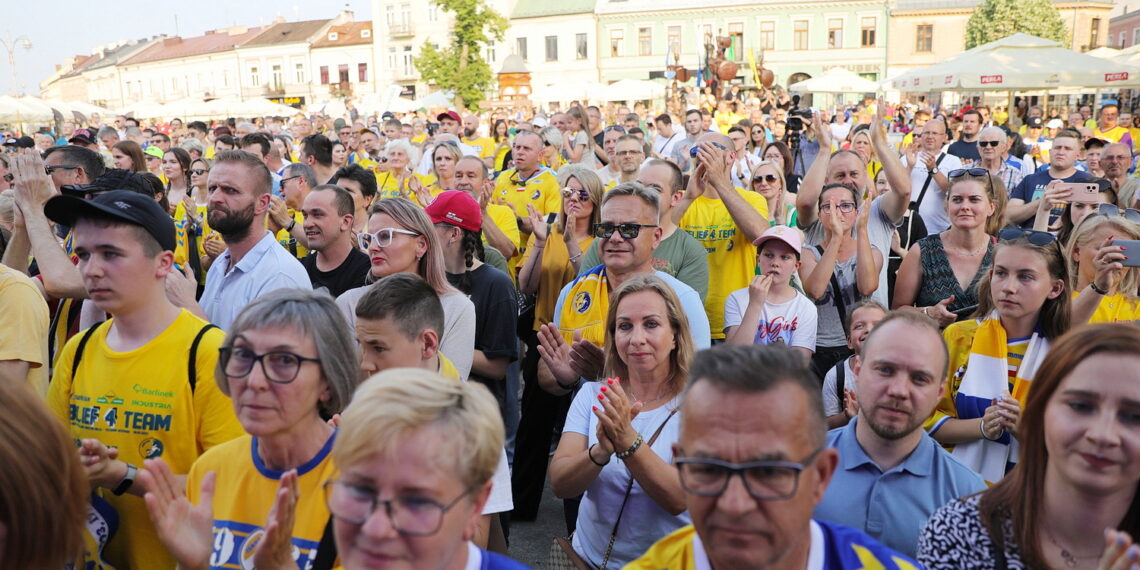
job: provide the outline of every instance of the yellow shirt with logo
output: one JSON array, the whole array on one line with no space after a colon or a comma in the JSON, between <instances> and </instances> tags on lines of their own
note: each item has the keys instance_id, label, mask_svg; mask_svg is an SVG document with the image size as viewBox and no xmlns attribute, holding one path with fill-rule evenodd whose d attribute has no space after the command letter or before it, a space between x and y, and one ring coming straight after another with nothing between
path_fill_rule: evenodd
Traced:
<instances>
[{"instance_id":1,"label":"yellow shirt with logo","mask_svg":"<svg viewBox=\"0 0 1140 570\"><path fill-rule=\"evenodd\" d=\"M562 202L556 174L552 170L541 167L527 179L519 179L517 169L504 170L496 179L492 202L512 207L515 216L525 219L529 216L527 205L532 205L545 218L551 213L561 212ZM523 242L519 241L519 253L508 262L514 272L521 263L524 252Z\"/></svg>"},{"instance_id":2,"label":"yellow shirt with logo","mask_svg":"<svg viewBox=\"0 0 1140 570\"><path fill-rule=\"evenodd\" d=\"M1115 143L1119 142L1124 135L1129 134L1129 129L1118 125L1115 127L1106 131L1102 131L1098 128L1094 127L1093 137L1098 138L1109 140Z\"/></svg>"},{"instance_id":3,"label":"yellow shirt with logo","mask_svg":"<svg viewBox=\"0 0 1140 570\"><path fill-rule=\"evenodd\" d=\"M302 259L308 255L308 249L285 228L281 228L274 236L278 243L298 259ZM298 231L303 226L304 220L302 212L289 209L288 214L295 221Z\"/></svg>"},{"instance_id":4,"label":"yellow shirt with logo","mask_svg":"<svg viewBox=\"0 0 1140 570\"><path fill-rule=\"evenodd\" d=\"M591 342L600 347L604 345L605 326L609 303L609 287L604 265L600 265L580 275L567 292L560 313L555 315L555 321L567 343L574 342L575 333L579 333L582 339Z\"/></svg>"},{"instance_id":5,"label":"yellow shirt with logo","mask_svg":"<svg viewBox=\"0 0 1140 570\"><path fill-rule=\"evenodd\" d=\"M1104 296L1089 321L1090 324L1125 322L1135 322L1140 321L1140 300L1129 300L1122 293ZM1080 292L1074 292L1071 298L1075 299Z\"/></svg>"},{"instance_id":6,"label":"yellow shirt with logo","mask_svg":"<svg viewBox=\"0 0 1140 570\"><path fill-rule=\"evenodd\" d=\"M32 279L19 272L0 264L0 307L5 333L0 333L0 360L13 360L27 362L30 366L25 379L28 386L41 397L46 395L48 387L48 371L50 367L47 343L50 317L48 307L42 295Z\"/></svg>"},{"instance_id":7,"label":"yellow shirt with logo","mask_svg":"<svg viewBox=\"0 0 1140 570\"><path fill-rule=\"evenodd\" d=\"M248 434L210 449L193 464L186 482L187 497L195 506L201 503L201 483L207 473L213 471L217 473L213 503L213 549L209 561L210 569L251 568L254 549L264 538L264 526L275 499L283 472L275 470L264 464L257 449L261 442ZM336 472L332 459L331 450L336 436L335 431L317 454L297 469L297 485L299 493L294 526L292 533L293 557L298 567L305 568L312 564L325 528L330 516L322 487Z\"/></svg>"},{"instance_id":8,"label":"yellow shirt with logo","mask_svg":"<svg viewBox=\"0 0 1140 570\"><path fill-rule=\"evenodd\" d=\"M378 189L376 200L388 198L402 197L407 198L418 204L410 183L411 177L415 177L422 185L426 187L424 176L413 172L409 176L404 178L402 182L394 173L388 172L377 173Z\"/></svg>"},{"instance_id":9,"label":"yellow shirt with logo","mask_svg":"<svg viewBox=\"0 0 1140 570\"><path fill-rule=\"evenodd\" d=\"M75 377L70 373L82 333L71 338L63 348L48 393L47 404L67 425L74 439L93 438L119 450L119 459L140 467L145 459L162 457L174 474L185 474L204 451L244 434L235 416L230 399L220 392L215 381L215 368L224 333L215 327L204 334L196 350L195 386L192 390L188 377L189 346L207 323L183 308L168 328L142 347L123 353L107 347L107 334L115 319L101 325L88 340ZM157 536L142 498L128 493L118 497L104 490L101 495L114 506L120 517L120 528L107 547L106 558L118 568L174 568L174 561Z\"/></svg>"},{"instance_id":10,"label":"yellow shirt with logo","mask_svg":"<svg viewBox=\"0 0 1140 570\"><path fill-rule=\"evenodd\" d=\"M705 307L709 320L713 339L723 339L725 335L723 326L725 301L731 292L747 286L755 273L756 259L756 249L738 227L721 200L700 196L691 204L678 226L694 237L707 250L710 273L716 277L709 279L709 289L705 301ZM734 189L745 201L765 218L769 217L766 199L758 193Z\"/></svg>"},{"instance_id":11,"label":"yellow shirt with logo","mask_svg":"<svg viewBox=\"0 0 1140 570\"><path fill-rule=\"evenodd\" d=\"M488 158L492 158L495 156L496 144L490 137L479 137L472 139L462 139L462 142L467 145L479 149L479 157L484 159Z\"/></svg>"},{"instance_id":12,"label":"yellow shirt with logo","mask_svg":"<svg viewBox=\"0 0 1140 570\"><path fill-rule=\"evenodd\" d=\"M188 245L189 241L188 230L189 223L187 219L184 205L180 202L176 208L174 216L176 235L176 247L174 251L174 261L184 267L189 263L189 252ZM211 233L207 217L207 206L197 204L196 208L199 227L195 238L197 245L199 260L204 260L206 256L204 245L206 237ZM198 275L199 282L204 285L206 272L204 267Z\"/></svg>"}]
</instances>

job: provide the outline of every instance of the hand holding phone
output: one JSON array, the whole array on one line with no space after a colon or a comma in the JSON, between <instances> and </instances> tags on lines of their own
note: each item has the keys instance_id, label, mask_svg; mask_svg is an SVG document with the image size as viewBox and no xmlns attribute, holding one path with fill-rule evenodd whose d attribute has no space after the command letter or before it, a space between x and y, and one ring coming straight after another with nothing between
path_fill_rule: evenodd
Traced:
<instances>
[{"instance_id":1,"label":"hand holding phone","mask_svg":"<svg viewBox=\"0 0 1140 570\"><path fill-rule=\"evenodd\" d=\"M1059 190L1068 190L1070 194L1070 201L1073 203L1100 204L1099 187L1098 183L1081 183L1060 183L1055 186Z\"/></svg>"},{"instance_id":2,"label":"hand holding phone","mask_svg":"<svg viewBox=\"0 0 1140 570\"><path fill-rule=\"evenodd\" d=\"M1116 260L1126 267L1140 267L1140 240L1113 239L1110 245L1122 247L1124 258Z\"/></svg>"}]
</instances>

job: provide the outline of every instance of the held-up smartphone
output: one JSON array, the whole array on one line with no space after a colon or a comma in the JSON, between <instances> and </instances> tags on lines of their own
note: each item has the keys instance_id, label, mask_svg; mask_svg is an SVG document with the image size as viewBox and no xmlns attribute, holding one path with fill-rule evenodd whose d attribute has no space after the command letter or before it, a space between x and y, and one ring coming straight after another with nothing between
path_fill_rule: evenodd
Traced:
<instances>
[{"instance_id":1,"label":"held-up smartphone","mask_svg":"<svg viewBox=\"0 0 1140 570\"><path fill-rule=\"evenodd\" d=\"M1099 185L1095 183L1062 183L1057 185L1058 189L1068 189L1071 193L1071 203L1077 203L1096 204L1100 203L1099 192Z\"/></svg>"},{"instance_id":2,"label":"held-up smartphone","mask_svg":"<svg viewBox=\"0 0 1140 570\"><path fill-rule=\"evenodd\" d=\"M1126 267L1140 267L1140 240L1113 239L1110 245L1119 246L1125 248L1127 258L1119 261Z\"/></svg>"}]
</instances>

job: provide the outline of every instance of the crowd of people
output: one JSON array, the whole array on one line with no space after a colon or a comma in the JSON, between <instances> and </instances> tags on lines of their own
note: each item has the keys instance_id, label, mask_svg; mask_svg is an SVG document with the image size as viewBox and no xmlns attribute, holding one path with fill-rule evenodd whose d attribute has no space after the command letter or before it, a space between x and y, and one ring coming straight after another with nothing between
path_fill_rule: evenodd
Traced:
<instances>
[{"instance_id":1,"label":"crowd of people","mask_svg":"<svg viewBox=\"0 0 1140 570\"><path fill-rule=\"evenodd\" d=\"M574 105L552 113L428 113L142 122L126 116L60 124L27 137L6 130L0 164L0 399L8 411L0 421L0 568L520 568L537 562L550 568L1140 568L1140 382L1140 261L1137 153L1140 127L1113 103L1067 109L963 107L952 111L868 99L829 110L801 108L789 98L747 98L737 91L674 115L646 108ZM547 487L562 503L567 533L550 537L549 560L511 560L512 525L536 520Z\"/></svg>"}]
</instances>

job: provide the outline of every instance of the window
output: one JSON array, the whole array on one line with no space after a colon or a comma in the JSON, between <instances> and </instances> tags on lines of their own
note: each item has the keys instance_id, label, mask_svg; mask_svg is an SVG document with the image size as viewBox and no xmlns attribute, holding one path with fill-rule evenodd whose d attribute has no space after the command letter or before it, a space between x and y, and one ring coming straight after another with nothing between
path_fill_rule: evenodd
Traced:
<instances>
[{"instance_id":1,"label":"window","mask_svg":"<svg viewBox=\"0 0 1140 570\"><path fill-rule=\"evenodd\" d=\"M797 50L805 50L809 49L809 23L805 20L794 21L793 28L793 48Z\"/></svg>"},{"instance_id":2,"label":"window","mask_svg":"<svg viewBox=\"0 0 1140 570\"><path fill-rule=\"evenodd\" d=\"M409 3L405 3L400 5L400 24L407 26L411 24L411 7Z\"/></svg>"},{"instance_id":3,"label":"window","mask_svg":"<svg viewBox=\"0 0 1140 570\"><path fill-rule=\"evenodd\" d=\"M329 85L329 66L320 66L319 70L320 80L320 85Z\"/></svg>"},{"instance_id":4,"label":"window","mask_svg":"<svg viewBox=\"0 0 1140 570\"><path fill-rule=\"evenodd\" d=\"M366 83L369 81L368 76L368 63L358 63L358 82L362 83Z\"/></svg>"},{"instance_id":5,"label":"window","mask_svg":"<svg viewBox=\"0 0 1140 570\"><path fill-rule=\"evenodd\" d=\"M516 38L516 52L524 61L528 61L527 50L527 38L523 37L518 37L520 38Z\"/></svg>"},{"instance_id":6,"label":"window","mask_svg":"<svg viewBox=\"0 0 1140 570\"><path fill-rule=\"evenodd\" d=\"M1119 33L1119 43L1118 48L1123 49L1126 45L1126 32L1123 31ZM1136 29L1134 29L1134 41L1135 39L1135 35ZM1136 44L1135 40L1133 43Z\"/></svg>"},{"instance_id":7,"label":"window","mask_svg":"<svg viewBox=\"0 0 1140 570\"><path fill-rule=\"evenodd\" d=\"M275 90L279 90L283 89L284 84L282 66L278 64L272 66L272 88Z\"/></svg>"},{"instance_id":8,"label":"window","mask_svg":"<svg viewBox=\"0 0 1140 570\"><path fill-rule=\"evenodd\" d=\"M331 41L337 41L339 37L339 36L338 32L330 32L328 35L328 40Z\"/></svg>"},{"instance_id":9,"label":"window","mask_svg":"<svg viewBox=\"0 0 1140 570\"><path fill-rule=\"evenodd\" d=\"M489 62L493 62L497 61L497 52L495 43L490 43L485 50L485 55L484 59Z\"/></svg>"},{"instance_id":10,"label":"window","mask_svg":"<svg viewBox=\"0 0 1140 570\"><path fill-rule=\"evenodd\" d=\"M730 46L726 51L726 57L731 61L742 61L744 54L743 37L744 33L743 28L743 23L730 23L728 26L728 35L730 39Z\"/></svg>"},{"instance_id":11,"label":"window","mask_svg":"<svg viewBox=\"0 0 1140 570\"><path fill-rule=\"evenodd\" d=\"M640 27L638 30L638 56L647 56L652 54L652 27Z\"/></svg>"},{"instance_id":12,"label":"window","mask_svg":"<svg viewBox=\"0 0 1140 570\"><path fill-rule=\"evenodd\" d=\"M667 50L671 53L680 54L682 50L682 26L669 26L667 29Z\"/></svg>"},{"instance_id":13,"label":"window","mask_svg":"<svg viewBox=\"0 0 1140 570\"><path fill-rule=\"evenodd\" d=\"M372 34L372 30L367 28L361 30L360 34L361 38L370 38Z\"/></svg>"},{"instance_id":14,"label":"window","mask_svg":"<svg viewBox=\"0 0 1140 570\"><path fill-rule=\"evenodd\" d=\"M405 77L413 77L415 72L414 67L412 50L412 46L404 46L402 55L403 73Z\"/></svg>"},{"instance_id":15,"label":"window","mask_svg":"<svg viewBox=\"0 0 1140 570\"><path fill-rule=\"evenodd\" d=\"M223 78L222 76L223 83L223 87L227 87L227 89L229 85L229 81L228 70L223 70ZM140 83L140 94L141 92L141 81Z\"/></svg>"},{"instance_id":16,"label":"window","mask_svg":"<svg viewBox=\"0 0 1140 570\"><path fill-rule=\"evenodd\" d=\"M395 5L386 5L385 18L386 24L389 28L395 24Z\"/></svg>"},{"instance_id":17,"label":"window","mask_svg":"<svg viewBox=\"0 0 1140 570\"><path fill-rule=\"evenodd\" d=\"M775 50L775 22L771 21L765 21L760 23L760 40L761 48L765 50Z\"/></svg>"},{"instance_id":18,"label":"window","mask_svg":"<svg viewBox=\"0 0 1140 570\"><path fill-rule=\"evenodd\" d=\"M612 29L610 32L610 45L611 57L619 57L623 55L624 51L624 30L620 29Z\"/></svg>"},{"instance_id":19,"label":"window","mask_svg":"<svg viewBox=\"0 0 1140 570\"><path fill-rule=\"evenodd\" d=\"M300 84L305 83L304 67L302 63L295 63L295 83Z\"/></svg>"},{"instance_id":20,"label":"window","mask_svg":"<svg viewBox=\"0 0 1140 570\"><path fill-rule=\"evenodd\" d=\"M338 67L338 80L341 84L345 84L349 82L349 64L340 64Z\"/></svg>"},{"instance_id":21,"label":"window","mask_svg":"<svg viewBox=\"0 0 1140 570\"><path fill-rule=\"evenodd\" d=\"M1140 28L1134 28L1133 31L1132 41L1132 45L1140 44ZM1124 32L1121 32L1121 44L1123 47L1124 41Z\"/></svg>"},{"instance_id":22,"label":"window","mask_svg":"<svg viewBox=\"0 0 1140 570\"><path fill-rule=\"evenodd\" d=\"M261 82L260 83L260 78L259 71L258 67L250 67L251 86L259 86Z\"/></svg>"},{"instance_id":23,"label":"window","mask_svg":"<svg viewBox=\"0 0 1140 570\"><path fill-rule=\"evenodd\" d=\"M1099 41L1101 18L1092 18L1090 26L1090 31L1089 50L1098 47L1100 43Z\"/></svg>"},{"instance_id":24,"label":"window","mask_svg":"<svg viewBox=\"0 0 1140 570\"><path fill-rule=\"evenodd\" d=\"M429 4L428 11L428 20L431 22L436 22L439 17L439 7L434 2Z\"/></svg>"},{"instance_id":25,"label":"window","mask_svg":"<svg viewBox=\"0 0 1140 570\"><path fill-rule=\"evenodd\" d=\"M545 36L545 61L558 61L558 55L557 36Z\"/></svg>"},{"instance_id":26,"label":"window","mask_svg":"<svg viewBox=\"0 0 1140 570\"><path fill-rule=\"evenodd\" d=\"M584 33L579 33L575 35L576 45L576 59L580 60L584 60L588 58L588 34Z\"/></svg>"},{"instance_id":27,"label":"window","mask_svg":"<svg viewBox=\"0 0 1140 570\"><path fill-rule=\"evenodd\" d=\"M922 24L917 26L916 33L916 40L915 51L921 53L928 53L932 51L933 29L933 24Z\"/></svg>"},{"instance_id":28,"label":"window","mask_svg":"<svg viewBox=\"0 0 1140 570\"><path fill-rule=\"evenodd\" d=\"M877 18L873 17L863 17L861 20L861 47L876 47L876 40Z\"/></svg>"},{"instance_id":29,"label":"window","mask_svg":"<svg viewBox=\"0 0 1140 570\"><path fill-rule=\"evenodd\" d=\"M397 60L397 55L395 47L388 47L388 69L395 71L398 65Z\"/></svg>"},{"instance_id":30,"label":"window","mask_svg":"<svg viewBox=\"0 0 1140 570\"><path fill-rule=\"evenodd\" d=\"M843 31L844 21L841 19L828 19L828 48L843 48Z\"/></svg>"}]
</instances>

